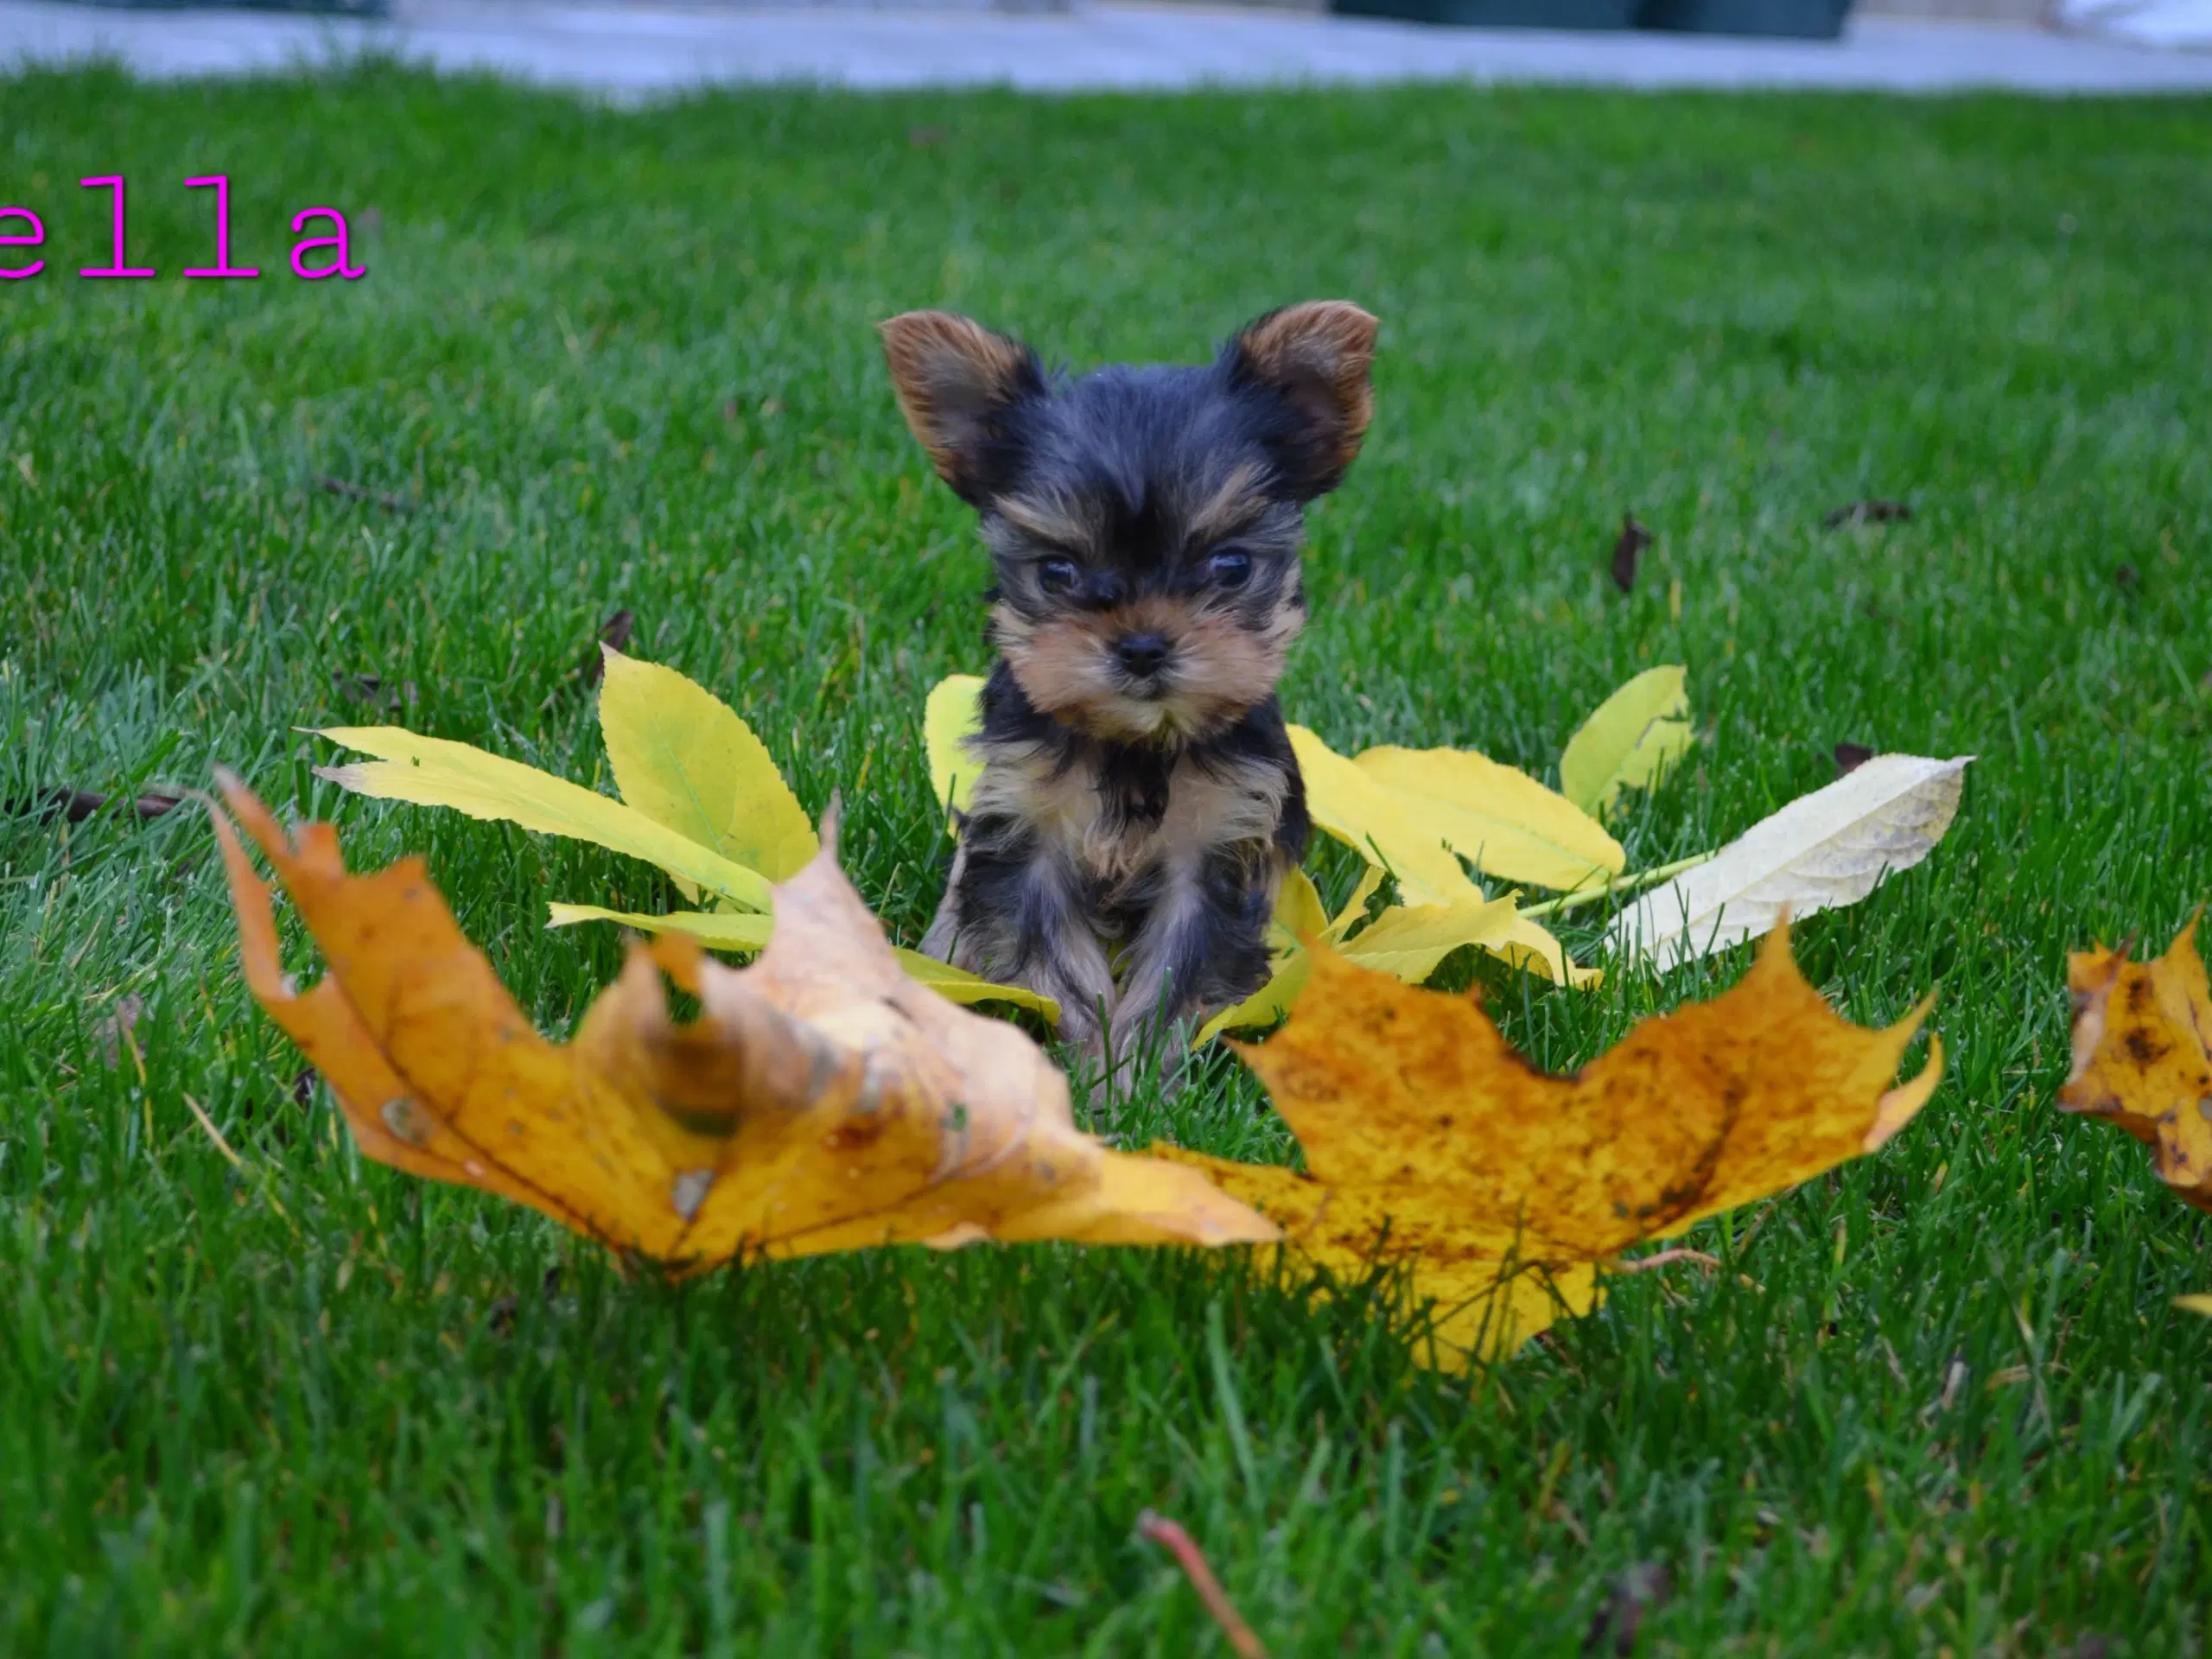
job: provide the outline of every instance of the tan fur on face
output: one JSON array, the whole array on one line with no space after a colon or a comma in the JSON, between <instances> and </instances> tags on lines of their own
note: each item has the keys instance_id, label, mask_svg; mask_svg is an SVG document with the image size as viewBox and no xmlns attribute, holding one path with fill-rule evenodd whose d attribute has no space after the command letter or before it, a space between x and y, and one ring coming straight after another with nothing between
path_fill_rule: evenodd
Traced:
<instances>
[{"instance_id":1,"label":"tan fur on face","mask_svg":"<svg viewBox=\"0 0 2212 1659\"><path fill-rule=\"evenodd\" d=\"M1263 467L1247 462L1236 467L1189 515L1185 530L1190 543L1199 548L1247 530L1267 512L1270 503L1260 488L1266 480Z\"/></svg>"},{"instance_id":2,"label":"tan fur on face","mask_svg":"<svg viewBox=\"0 0 2212 1659\"><path fill-rule=\"evenodd\" d=\"M1058 496L1027 497L1015 495L1001 497L993 505L992 511L1037 543L1081 552L1090 552L1096 548L1097 526L1093 513L1085 511L1081 503Z\"/></svg>"},{"instance_id":3,"label":"tan fur on face","mask_svg":"<svg viewBox=\"0 0 2212 1659\"><path fill-rule=\"evenodd\" d=\"M1002 604L994 611L994 637L1024 694L1036 709L1085 734L1114 741L1185 741L1219 731L1272 693L1283 671L1287 649L1302 625L1302 612L1287 602L1279 606L1259 632L1225 612L1150 597L1109 612L1032 622ZM1156 632L1169 645L1170 657L1157 696L1130 693L1114 658L1115 642L1138 631Z\"/></svg>"}]
</instances>

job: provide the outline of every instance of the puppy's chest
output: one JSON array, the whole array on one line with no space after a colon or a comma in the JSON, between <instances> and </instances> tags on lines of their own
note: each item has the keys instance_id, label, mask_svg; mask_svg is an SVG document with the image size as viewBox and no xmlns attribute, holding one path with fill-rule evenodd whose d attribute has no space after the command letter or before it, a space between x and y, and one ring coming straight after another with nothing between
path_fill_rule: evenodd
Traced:
<instances>
[{"instance_id":1,"label":"puppy's chest","mask_svg":"<svg viewBox=\"0 0 2212 1659\"><path fill-rule=\"evenodd\" d=\"M1139 752L1116 751L1065 765L1025 755L993 760L979 782L976 804L1000 805L1027 823L1039 839L1060 851L1082 874L1108 889L1159 877L1193 873L1218 848L1271 839L1280 821L1287 782L1279 769L1251 761L1201 762L1189 756L1163 757Z\"/></svg>"}]
</instances>

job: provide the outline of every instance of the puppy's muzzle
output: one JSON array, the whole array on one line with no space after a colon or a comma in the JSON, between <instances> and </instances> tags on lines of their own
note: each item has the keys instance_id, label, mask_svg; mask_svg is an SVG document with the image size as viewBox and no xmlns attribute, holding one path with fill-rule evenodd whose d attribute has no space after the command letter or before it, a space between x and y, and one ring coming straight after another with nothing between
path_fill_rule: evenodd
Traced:
<instances>
[{"instance_id":1,"label":"puppy's muzzle","mask_svg":"<svg viewBox=\"0 0 2212 1659\"><path fill-rule=\"evenodd\" d=\"M1172 655L1169 644L1160 633L1147 631L1122 634L1113 643L1112 652L1116 669L1132 690L1155 695L1160 690Z\"/></svg>"}]
</instances>

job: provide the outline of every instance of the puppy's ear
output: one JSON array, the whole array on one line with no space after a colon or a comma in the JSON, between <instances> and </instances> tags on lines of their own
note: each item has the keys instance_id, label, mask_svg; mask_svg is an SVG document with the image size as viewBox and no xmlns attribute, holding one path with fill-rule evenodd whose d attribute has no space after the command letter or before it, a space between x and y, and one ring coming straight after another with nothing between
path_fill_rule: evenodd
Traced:
<instances>
[{"instance_id":1,"label":"puppy's ear","mask_svg":"<svg viewBox=\"0 0 2212 1659\"><path fill-rule=\"evenodd\" d=\"M934 310L903 314L879 325L886 356L902 414L939 475L973 505L981 504L1004 486L1011 457L1007 416L1020 402L1045 394L1042 365L1025 344L960 316Z\"/></svg>"},{"instance_id":2,"label":"puppy's ear","mask_svg":"<svg viewBox=\"0 0 2212 1659\"><path fill-rule=\"evenodd\" d=\"M1246 327L1228 346L1223 358L1234 383L1265 388L1280 398L1294 419L1277 447L1287 484L1301 501L1334 490L1357 453L1371 415L1372 396L1369 378L1377 328L1376 319L1357 306L1344 301L1316 301L1294 305L1264 315Z\"/></svg>"}]
</instances>

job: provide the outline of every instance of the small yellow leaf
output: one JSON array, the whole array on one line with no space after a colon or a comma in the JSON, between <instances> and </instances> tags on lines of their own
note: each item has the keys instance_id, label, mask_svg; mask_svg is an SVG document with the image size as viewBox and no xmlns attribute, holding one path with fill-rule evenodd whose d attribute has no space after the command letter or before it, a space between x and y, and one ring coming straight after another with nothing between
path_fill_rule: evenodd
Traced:
<instances>
[{"instance_id":1,"label":"small yellow leaf","mask_svg":"<svg viewBox=\"0 0 2212 1659\"><path fill-rule=\"evenodd\" d=\"M1483 898L1434 826L1416 821L1400 798L1352 761L1335 753L1309 729L1293 724L1287 731L1302 776L1308 810L1316 826L1352 848L1370 862L1387 867L1408 903L1449 904Z\"/></svg>"},{"instance_id":2,"label":"small yellow leaf","mask_svg":"<svg viewBox=\"0 0 2212 1659\"><path fill-rule=\"evenodd\" d=\"M2179 1296L2175 1299L2175 1306L2182 1310L2212 1318L2212 1294L2192 1294Z\"/></svg>"},{"instance_id":3,"label":"small yellow leaf","mask_svg":"<svg viewBox=\"0 0 2212 1659\"><path fill-rule=\"evenodd\" d=\"M1364 869L1360 880L1344 907L1320 933L1325 942L1334 943L1341 940L1352 927L1367 919L1367 906L1388 874L1379 866L1369 862Z\"/></svg>"},{"instance_id":4,"label":"small yellow leaf","mask_svg":"<svg viewBox=\"0 0 2212 1659\"><path fill-rule=\"evenodd\" d=\"M1623 788L1653 788L1693 743L1684 667L1670 665L1650 669L1622 685L1590 715L1569 741L1560 760L1561 793L1573 804L1602 818L1611 810Z\"/></svg>"},{"instance_id":5,"label":"small yellow leaf","mask_svg":"<svg viewBox=\"0 0 2212 1659\"><path fill-rule=\"evenodd\" d=\"M770 884L760 874L660 823L634 808L550 774L460 742L420 736L394 727L326 728L316 734L377 758L371 761L316 768L317 774L355 793L421 804L447 806L477 818L515 823L524 830L583 840L649 862L750 910L766 911L771 904Z\"/></svg>"},{"instance_id":6,"label":"small yellow leaf","mask_svg":"<svg viewBox=\"0 0 2212 1659\"><path fill-rule=\"evenodd\" d=\"M1433 828L1438 837L1480 870L1508 880L1559 889L1576 888L1624 870L1626 855L1618 842L1580 807L1523 773L1473 752L1443 747L1421 751L1388 747L1367 749L1354 764L1397 795L1409 818Z\"/></svg>"},{"instance_id":7,"label":"small yellow leaf","mask_svg":"<svg viewBox=\"0 0 2212 1659\"><path fill-rule=\"evenodd\" d=\"M1503 943L1494 952L1510 964L1551 979L1554 982L1577 989L1594 988L1604 982L1603 970L1578 965L1568 957L1557 938L1541 925L1525 916L1516 915Z\"/></svg>"},{"instance_id":8,"label":"small yellow leaf","mask_svg":"<svg viewBox=\"0 0 2212 1659\"><path fill-rule=\"evenodd\" d=\"M951 675L940 682L929 692L925 707L924 735L932 786L939 801L947 810L965 813L969 808L974 784L982 765L965 747L966 739L981 732L980 696L985 682L977 676Z\"/></svg>"},{"instance_id":9,"label":"small yellow leaf","mask_svg":"<svg viewBox=\"0 0 2212 1659\"><path fill-rule=\"evenodd\" d=\"M2212 1211L2212 982L2194 944L2197 918L2192 918L2162 957L2145 963L2128 962L2125 953L2100 950L2069 957L2069 984L2074 998L2071 1075L2058 1096L2062 1109L2104 1118L2152 1148L2158 1172L2177 1197L2200 1209Z\"/></svg>"},{"instance_id":10,"label":"small yellow leaf","mask_svg":"<svg viewBox=\"0 0 2212 1659\"><path fill-rule=\"evenodd\" d=\"M1306 947L1296 947L1276 963L1268 982L1244 1001L1215 1014L1201 1027L1192 1042L1194 1048L1230 1030L1257 1030L1272 1027L1285 1017L1311 976L1311 957Z\"/></svg>"},{"instance_id":11,"label":"small yellow leaf","mask_svg":"<svg viewBox=\"0 0 2212 1659\"><path fill-rule=\"evenodd\" d=\"M667 666L640 661L606 645L598 715L610 764L624 802L655 821L774 881L787 879L812 859L818 844L811 823L758 737L741 718L705 689Z\"/></svg>"},{"instance_id":12,"label":"small yellow leaf","mask_svg":"<svg viewBox=\"0 0 2212 1659\"><path fill-rule=\"evenodd\" d=\"M1492 900L1464 900L1450 905L1390 907L1338 949L1344 957L1358 965L1414 985L1426 981L1450 952L1465 945L1478 945L1496 954L1510 941L1518 912L1513 899L1503 898Z\"/></svg>"},{"instance_id":13,"label":"small yellow leaf","mask_svg":"<svg viewBox=\"0 0 2212 1659\"><path fill-rule=\"evenodd\" d=\"M1272 917L1280 945L1287 950L1307 938L1325 934L1331 925L1323 900L1305 869L1294 868L1283 879Z\"/></svg>"},{"instance_id":14,"label":"small yellow leaf","mask_svg":"<svg viewBox=\"0 0 2212 1659\"><path fill-rule=\"evenodd\" d=\"M755 953L765 948L772 934L773 917L760 912L679 912L660 914L620 912L596 906L555 901L548 904L550 929L592 921L607 921L645 933L679 932L710 948Z\"/></svg>"},{"instance_id":15,"label":"small yellow leaf","mask_svg":"<svg viewBox=\"0 0 2212 1659\"><path fill-rule=\"evenodd\" d=\"M766 948L772 935L772 918L757 913L677 912L662 914L618 912L594 906L556 902L549 905L549 926L556 927L601 919L651 934L678 932L710 948L755 953ZM1056 1001L1026 988L996 983L907 949L894 948L893 954L906 975L963 1007L996 1002L1034 1012L1056 1025L1060 1013Z\"/></svg>"}]
</instances>

